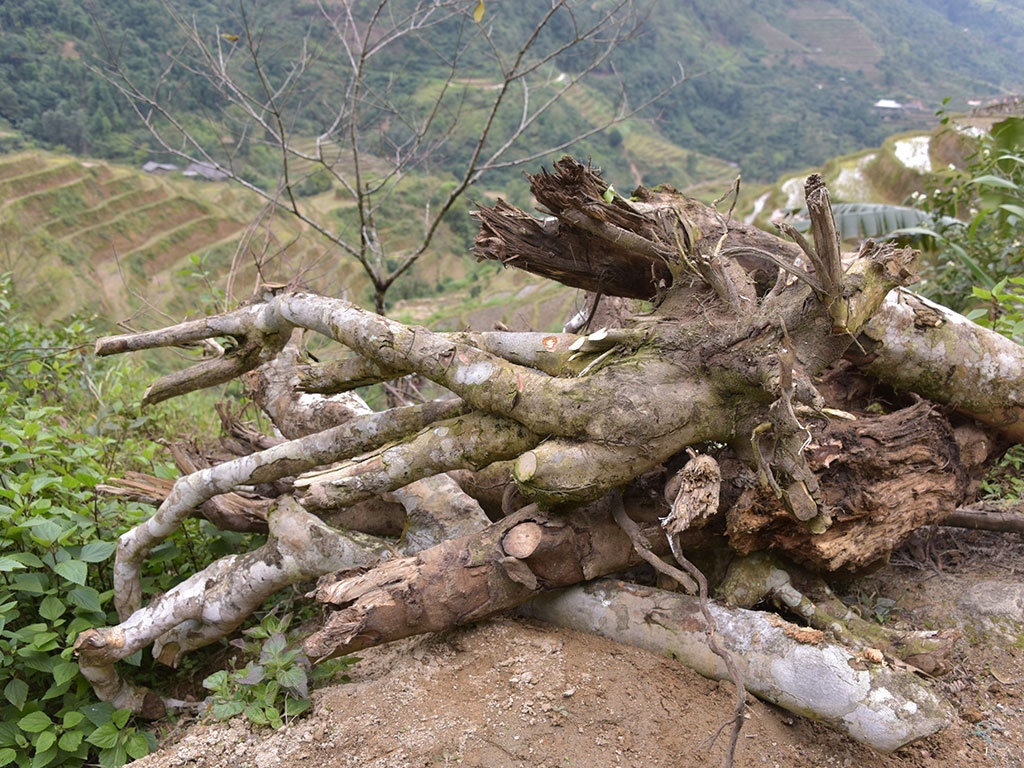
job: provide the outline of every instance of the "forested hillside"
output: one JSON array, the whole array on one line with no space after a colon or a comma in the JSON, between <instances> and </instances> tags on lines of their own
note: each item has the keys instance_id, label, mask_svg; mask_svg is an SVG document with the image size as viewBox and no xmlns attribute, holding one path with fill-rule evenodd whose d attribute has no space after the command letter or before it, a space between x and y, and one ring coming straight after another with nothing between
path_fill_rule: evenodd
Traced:
<instances>
[{"instance_id":1,"label":"forested hillside","mask_svg":"<svg viewBox=\"0 0 1024 768\"><path fill-rule=\"evenodd\" d=\"M640 38L623 47L614 63L590 83L595 90L568 103L538 129L538 135L587 124L602 107L598 96L622 77L631 101L639 103L663 88L682 66L689 80L646 114L645 128L615 132L586 143L580 150L605 166L616 166L629 152L655 154L666 146L677 146L666 157L685 182L702 153L738 164L749 179L769 179L786 170L818 163L830 156L879 143L886 134L928 118L944 97L952 97L954 106L1019 90L1024 81L1024 4L1019 0L996 2L929 0L835 0L724 0L712 4L688 0L665 0L652 5L650 20ZM148 137L113 88L88 68L119 66L143 83L152 83L180 45L180 32L161 0L111 0L80 3L75 0L0 0L0 148L13 149L28 141L45 147L64 146L77 153L122 160L139 159L151 148ZM208 0L170 0L169 4L212 39L237 33L247 21L278 68L305 43L315 49L323 72L322 88L293 129L315 134L321 127L315 103L331 99L331 70L343 64L327 43L313 1L219 3ZM216 133L210 120L217 107L213 90L175 73L163 92L191 125ZM429 94L438 74L427 53L398 46L391 54L398 89ZM487 3L487 24L512 40L536 21L522 9L533 5L494 0ZM918 110L881 113L871 106L881 98L916 104ZM271 159L255 153L246 159L256 172L273 172ZM437 27L436 44L442 50L458 29ZM649 181L668 180L670 168L654 167ZM434 159L442 167L454 158L442 155ZM457 157L461 144L455 140L448 150Z\"/></svg>"},{"instance_id":2,"label":"forested hillside","mask_svg":"<svg viewBox=\"0 0 1024 768\"><path fill-rule=\"evenodd\" d=\"M313 0L214 2L207 0L40 0L30 3L0 0L0 226L8 245L1 271L11 271L40 320L85 310L116 321L148 301L178 314L217 298L233 262L241 258L247 277L230 285L228 300L242 296L257 277L241 244L260 204L236 186L152 178L120 165L170 159L110 80L128 75L142 90L153 90L194 137L247 179L273 190L281 171L279 154L255 132L239 130L213 84L168 63L185 60L184 24L225 57L241 59L246 39L257 45L267 76L280 82L301 51L309 52L307 85L290 96L288 130L297 146L312 149L344 87L342 57ZM948 96L953 109L1013 92L1024 79L1024 14L1024 0L1003 3L857 0L721 1L662 0L652 4L639 34L544 114L514 148L520 158L542 141L549 145L597 129L615 115L620 82L631 105L649 100L683 71L686 81L640 114L572 146L573 155L591 159L618 188L665 183L691 190L702 183L706 200L719 196L740 169L747 189L873 146L904 129L932 130L935 108ZM370 162L401 142L413 119L403 119L438 102L454 114L439 130L451 130L410 166L376 215L375 224L398 251L419 236L425 211L436 210L457 181L451 170L465 165L494 84L484 48L465 47L458 77L443 69L444 54L479 25L466 21L432 26L427 36L384 48L367 84L404 112L366 110L364 157ZM529 202L523 170L536 171L545 160L492 170L448 213L424 260L388 294L391 301L440 296L461 287L481 301L516 290L464 259L476 228L468 209L498 195L517 203ZM368 301L365 276L310 229L284 222L275 225L275 242L260 243L262 279L287 280L300 274L322 291ZM291 167L304 208L323 225L355 243L361 226L350 193L306 164ZM511 46L529 35L537 20L530 4L487 0L482 21L495 41ZM557 92L565 73L549 66L530 76L534 103ZM499 111L491 145L499 144L520 118L516 103ZM557 64L564 71L585 67L590 51L583 45ZM881 110L872 106L882 97L911 107ZM80 159L38 153L40 149L62 149ZM555 39L566 31L555 24L543 32Z\"/></svg>"}]
</instances>

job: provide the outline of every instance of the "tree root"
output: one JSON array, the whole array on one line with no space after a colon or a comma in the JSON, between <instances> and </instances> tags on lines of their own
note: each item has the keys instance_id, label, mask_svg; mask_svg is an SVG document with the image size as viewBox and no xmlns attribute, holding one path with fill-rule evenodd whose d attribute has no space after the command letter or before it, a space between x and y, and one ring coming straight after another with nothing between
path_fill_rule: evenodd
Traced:
<instances>
[{"instance_id":1,"label":"tree root","mask_svg":"<svg viewBox=\"0 0 1024 768\"><path fill-rule=\"evenodd\" d=\"M952 709L910 673L874 661L825 640L821 632L789 624L773 614L707 604L715 620L717 640L738 663L748 691L795 714L818 720L877 750L887 753L942 729L952 718ZM708 647L698 598L607 579L540 596L521 609L524 614L568 628L596 633L619 642L673 655L687 666L712 679L729 680L729 675L722 661Z\"/></svg>"},{"instance_id":2,"label":"tree root","mask_svg":"<svg viewBox=\"0 0 1024 768\"><path fill-rule=\"evenodd\" d=\"M934 677L948 671L948 661L954 642L961 634L955 630L923 631L898 631L864 619L837 599L821 580L817 578L815 592L823 596L812 600L808 595L809 589L800 589L793 582L789 570L775 557L765 552L734 559L725 578L718 588L718 597L730 605L748 609L764 600L771 600L784 610L798 616L814 628L830 635L851 649L887 657L890 663L904 663ZM804 575L804 580L814 578Z\"/></svg>"},{"instance_id":3,"label":"tree root","mask_svg":"<svg viewBox=\"0 0 1024 768\"><path fill-rule=\"evenodd\" d=\"M269 516L270 533L266 544L251 553L224 557L136 611L116 627L84 630L74 644L80 668L102 699L140 713L143 704L151 714L156 706L150 691L133 686L119 676L113 664L154 643L154 655L164 663L175 666L184 654L228 635L273 594L285 587L335 570L373 563L389 551L387 543L362 534L348 534L332 530L289 498L284 496Z\"/></svg>"}]
</instances>

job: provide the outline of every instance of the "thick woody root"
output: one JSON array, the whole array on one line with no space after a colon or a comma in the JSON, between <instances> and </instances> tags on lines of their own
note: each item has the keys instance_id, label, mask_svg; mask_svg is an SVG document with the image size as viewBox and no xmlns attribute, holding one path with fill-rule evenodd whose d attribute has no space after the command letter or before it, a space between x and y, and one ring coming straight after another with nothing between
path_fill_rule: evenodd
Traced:
<instances>
[{"instance_id":1,"label":"thick woody root","mask_svg":"<svg viewBox=\"0 0 1024 768\"><path fill-rule=\"evenodd\" d=\"M908 665L930 676L939 676L949 671L949 659L955 643L963 634L954 629L918 631L895 630L862 618L835 596L824 582L794 567L784 565L779 559L769 553L758 553L731 561L725 579L718 585L716 596L722 603L743 608L752 608L763 601L770 600L780 609L805 621L808 625L828 634L848 648L886 659L890 663Z\"/></svg>"},{"instance_id":2,"label":"thick woody root","mask_svg":"<svg viewBox=\"0 0 1024 768\"><path fill-rule=\"evenodd\" d=\"M205 501L242 485L269 482L332 462L348 458L444 417L459 412L463 406L457 402L429 404L364 416L333 428L199 471L178 480L170 493L153 516L120 537L114 570L115 604L122 619L127 619L141 604L141 564L155 546L165 540Z\"/></svg>"},{"instance_id":3,"label":"thick woody root","mask_svg":"<svg viewBox=\"0 0 1024 768\"><path fill-rule=\"evenodd\" d=\"M144 607L126 611L123 622L115 627L83 631L75 644L81 666L101 697L135 709L145 704L152 710L152 697L120 680L113 664L155 641L154 655L165 663L176 665L181 655L226 636L275 592L289 585L334 571L375 562L390 549L383 541L357 534L335 531L285 495L269 521L271 537L265 546L244 556L224 558ZM323 462L325 458L344 458L355 446L375 445L398 424L402 435L411 427L463 408L457 401L369 415L322 433L302 438L181 478L154 517L123 536L118 557L149 551L164 531L168 532L201 501L231 483L268 481ZM413 475L397 470L397 460L376 475L365 473L357 478L357 497L407 486L418 472L431 476L455 455L462 456L473 443L466 430L458 428L459 418L434 423L424 434L424 441L401 444L413 452L403 454ZM414 546L427 546L443 535L444 515L425 519L441 502L427 498L432 485L412 486L399 496L421 512L421 524L410 542ZM483 441L505 432L475 424L477 433ZM139 572L126 557L115 564L137 580ZM461 523L463 531L479 526L482 513ZM454 483L447 480L447 500L453 499ZM443 439L451 429L452 439Z\"/></svg>"},{"instance_id":4,"label":"thick woody root","mask_svg":"<svg viewBox=\"0 0 1024 768\"><path fill-rule=\"evenodd\" d=\"M748 691L798 715L817 719L875 749L888 753L943 728L952 718L952 709L911 674L891 667L872 655L859 654L827 641L820 631L795 626L772 614L710 604L718 639L740 667ZM522 609L529 615L563 626L597 633L614 640L671 655L708 678L725 680L729 677L722 662L707 645L699 600L693 597L606 579L560 592L541 595Z\"/></svg>"},{"instance_id":5,"label":"thick woody root","mask_svg":"<svg viewBox=\"0 0 1024 768\"><path fill-rule=\"evenodd\" d=\"M887 383L898 391L911 391L936 402L950 404L958 410L996 429L1012 442L1024 442L1024 348L999 334L981 327L954 311L902 289L892 292L858 337L858 343L850 348L847 357L866 373Z\"/></svg>"},{"instance_id":6,"label":"thick woody root","mask_svg":"<svg viewBox=\"0 0 1024 768\"><path fill-rule=\"evenodd\" d=\"M363 648L417 634L438 631L477 620L524 603L541 590L568 585L621 570L638 562L630 540L613 520L607 502L600 502L563 516L528 507L474 535L447 541L411 557L387 561L364 574L354 575L342 573L322 578L313 595L317 601L336 608L320 629L303 642L305 653L315 659L352 653Z\"/></svg>"},{"instance_id":7,"label":"thick woody root","mask_svg":"<svg viewBox=\"0 0 1024 768\"><path fill-rule=\"evenodd\" d=\"M117 674L115 663L156 642L154 653L161 661L175 666L183 655L229 634L273 594L287 586L339 569L372 563L388 550L385 542L365 535L344 533L329 528L289 498L284 496L269 516L270 535L266 544L249 554L223 558L140 609L116 627L85 630L76 638L75 649L83 675L92 683L99 697L119 707L154 716L162 715L152 692L132 686Z\"/></svg>"}]
</instances>

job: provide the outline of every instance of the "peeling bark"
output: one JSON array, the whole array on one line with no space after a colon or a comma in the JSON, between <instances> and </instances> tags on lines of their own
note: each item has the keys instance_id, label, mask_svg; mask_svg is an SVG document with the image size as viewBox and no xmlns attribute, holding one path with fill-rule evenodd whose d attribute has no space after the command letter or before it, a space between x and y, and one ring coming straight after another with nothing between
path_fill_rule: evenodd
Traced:
<instances>
[{"instance_id":1,"label":"peeling bark","mask_svg":"<svg viewBox=\"0 0 1024 768\"><path fill-rule=\"evenodd\" d=\"M853 421L834 421L819 433L815 431L807 450L808 461L820 483L820 495L831 524L825 530L809 528L785 512L772 495L752 488L742 494L726 515L730 545L741 554L770 549L786 552L786 556L812 569L825 572L861 570L886 557L920 527L941 522L954 512L968 496L971 474L989 457L988 451L977 457L979 464L964 464L956 435L948 423L927 401L915 406L882 416L861 415Z\"/></svg>"},{"instance_id":2,"label":"peeling bark","mask_svg":"<svg viewBox=\"0 0 1024 768\"><path fill-rule=\"evenodd\" d=\"M390 560L361 575L341 574L323 577L312 595L319 602L335 608L318 631L308 636L303 645L306 654L315 659L352 653L372 645L472 622L522 604L542 590L571 584L621 570L639 561L629 540L612 518L607 501L574 511L571 515L557 515L529 507L473 535L443 542L412 557Z\"/></svg>"},{"instance_id":3,"label":"peeling bark","mask_svg":"<svg viewBox=\"0 0 1024 768\"><path fill-rule=\"evenodd\" d=\"M345 534L329 528L285 496L269 518L270 535L266 544L249 554L224 557L141 608L137 608L117 627L84 630L78 635L74 646L81 670L102 699L141 713L143 704L151 714L156 706L151 691L133 686L119 676L113 664L154 643L154 657L174 667L184 654L229 634L278 590L336 568L348 568L373 562L388 550L385 542L363 535Z\"/></svg>"},{"instance_id":4,"label":"peeling bark","mask_svg":"<svg viewBox=\"0 0 1024 768\"><path fill-rule=\"evenodd\" d=\"M890 752L942 729L952 717L952 709L912 675L826 641L822 633L786 622L775 615L711 604L718 642L726 647L741 669L748 691L791 712L820 721L877 750ZM523 612L536 618L577 629L584 628L614 640L671 655L706 677L723 680L729 679L721 660L707 648L704 623L697 598L610 580L604 580L539 597L526 606Z\"/></svg>"}]
</instances>

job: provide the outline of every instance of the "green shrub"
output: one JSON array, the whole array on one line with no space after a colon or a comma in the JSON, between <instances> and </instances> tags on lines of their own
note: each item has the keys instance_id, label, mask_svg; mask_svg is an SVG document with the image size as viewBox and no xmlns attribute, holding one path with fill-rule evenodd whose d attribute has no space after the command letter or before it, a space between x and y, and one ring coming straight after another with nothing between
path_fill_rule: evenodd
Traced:
<instances>
[{"instance_id":1,"label":"green shrub","mask_svg":"<svg viewBox=\"0 0 1024 768\"><path fill-rule=\"evenodd\" d=\"M357 661L357 657L343 657L322 662L312 672L308 659L299 648L290 646L286 635L291 613L278 620L272 611L256 626L242 632L249 639L232 642L253 658L242 669L217 671L203 681L204 687L211 691L210 713L215 719L226 720L241 714L255 725L281 728L289 721L305 712L310 707L309 686L310 680L330 678L347 682L347 677L339 674Z\"/></svg>"},{"instance_id":2,"label":"green shrub","mask_svg":"<svg viewBox=\"0 0 1024 768\"><path fill-rule=\"evenodd\" d=\"M983 310L974 314L974 320L1011 334L1020 319L1020 284L1015 282L1024 264L1024 239L1020 233L1024 222L1024 117L1010 117L994 124L989 134L981 138L966 168L952 177L947 185L920 199L919 203L938 221L947 223L936 230L937 250L924 271L923 290L931 297L960 311Z\"/></svg>"},{"instance_id":3,"label":"green shrub","mask_svg":"<svg viewBox=\"0 0 1024 768\"><path fill-rule=\"evenodd\" d=\"M38 327L21 319L10 277L0 277L0 313L6 318L0 331L0 641L0 764L39 768L97 761L104 766L115 766L146 754L154 744L151 736L135 727L129 712L96 702L91 687L80 674L71 648L78 633L87 627L107 625L118 621L111 611L111 563L117 534L148 516L151 510L136 504L115 503L93 492L115 467L133 466L165 474L174 468L154 464L155 446L144 438L153 416L141 416L130 403L138 401L140 378L129 362L96 360L87 350L91 343L89 328L77 320L55 330ZM174 571L148 577L149 590L169 587Z\"/></svg>"}]
</instances>

